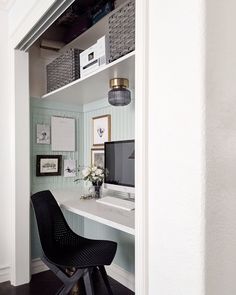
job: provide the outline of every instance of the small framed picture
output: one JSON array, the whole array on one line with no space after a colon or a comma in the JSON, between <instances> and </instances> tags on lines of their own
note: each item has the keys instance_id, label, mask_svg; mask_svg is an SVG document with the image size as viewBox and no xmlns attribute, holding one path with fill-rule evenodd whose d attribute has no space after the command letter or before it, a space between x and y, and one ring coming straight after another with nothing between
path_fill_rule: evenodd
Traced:
<instances>
[{"instance_id":1,"label":"small framed picture","mask_svg":"<svg viewBox=\"0 0 236 295\"><path fill-rule=\"evenodd\" d=\"M103 143L111 140L111 115L102 115L104 116L94 117L93 120L93 145L96 146L100 146L105 144Z\"/></svg>"},{"instance_id":2,"label":"small framed picture","mask_svg":"<svg viewBox=\"0 0 236 295\"><path fill-rule=\"evenodd\" d=\"M50 127L49 125L41 124L37 124L36 128L37 140L36 139L37 144L50 144Z\"/></svg>"},{"instance_id":3,"label":"small framed picture","mask_svg":"<svg viewBox=\"0 0 236 295\"><path fill-rule=\"evenodd\" d=\"M92 148L91 151L91 164L92 166L96 166L102 168L104 168L104 149L100 149Z\"/></svg>"},{"instance_id":4,"label":"small framed picture","mask_svg":"<svg viewBox=\"0 0 236 295\"><path fill-rule=\"evenodd\" d=\"M71 160L65 159L64 162L64 177L75 177L76 175L76 160Z\"/></svg>"},{"instance_id":5,"label":"small framed picture","mask_svg":"<svg viewBox=\"0 0 236 295\"><path fill-rule=\"evenodd\" d=\"M36 164L36 176L56 176L61 175L61 164L62 156L60 155L37 155Z\"/></svg>"}]
</instances>

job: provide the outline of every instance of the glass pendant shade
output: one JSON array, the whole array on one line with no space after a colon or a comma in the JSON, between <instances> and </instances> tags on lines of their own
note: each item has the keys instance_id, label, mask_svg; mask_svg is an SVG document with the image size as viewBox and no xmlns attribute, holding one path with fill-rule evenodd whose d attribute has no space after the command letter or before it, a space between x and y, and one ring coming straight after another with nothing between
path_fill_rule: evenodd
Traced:
<instances>
[{"instance_id":1,"label":"glass pendant shade","mask_svg":"<svg viewBox=\"0 0 236 295\"><path fill-rule=\"evenodd\" d=\"M128 105L131 101L131 94L130 90L127 89L128 85L128 79L120 78L110 79L110 87L112 88L108 93L108 100L111 105L116 106L124 106Z\"/></svg>"}]
</instances>

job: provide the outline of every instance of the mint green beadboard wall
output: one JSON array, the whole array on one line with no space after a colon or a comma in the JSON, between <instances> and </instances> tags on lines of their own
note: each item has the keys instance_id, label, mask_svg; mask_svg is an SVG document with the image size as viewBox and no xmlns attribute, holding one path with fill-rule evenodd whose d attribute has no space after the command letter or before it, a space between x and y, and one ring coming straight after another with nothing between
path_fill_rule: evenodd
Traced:
<instances>
[{"instance_id":1,"label":"mint green beadboard wall","mask_svg":"<svg viewBox=\"0 0 236 295\"><path fill-rule=\"evenodd\" d=\"M60 104L47 102L46 100L40 100L35 98L31 98L31 171L31 192L34 193L42 190L60 188L64 189L79 186L74 182L74 178L67 178L63 177L63 170L61 176L50 176L36 177L36 155L51 155L62 154L62 167L64 159L74 159L77 161L77 165L83 165L84 156L83 151L83 110L77 106L71 106ZM51 145L39 144L36 143L36 124L46 124L51 125L51 116L62 116L74 118L76 119L76 152L55 152L51 151ZM31 255L32 259L37 258L41 256L41 250L36 223L33 213L31 209ZM83 222L83 218L64 210L64 214L66 219L75 232L82 234L84 226Z\"/></svg>"},{"instance_id":2,"label":"mint green beadboard wall","mask_svg":"<svg viewBox=\"0 0 236 295\"><path fill-rule=\"evenodd\" d=\"M134 102L125 107L113 107L108 104L106 99L87 104L82 107L50 103L36 99L32 99L31 108L31 170L31 191L34 192L45 189L66 188L77 186L72 179L61 176L53 177L35 177L35 160L37 154L59 154L56 152L50 152L51 146L42 145L36 144L36 124L50 124L50 116L63 116L76 118L77 124L77 148L76 152L70 153L62 152L63 158L77 159L77 164L84 165L90 165L91 160L92 136L92 118L98 116L106 114L111 114L111 134L112 140L134 139ZM88 219L84 219L72 213L64 211L65 217L73 230L90 238L105 239L110 239L118 242L118 248L114 263L134 274L134 237L130 235L93 221ZM32 221L31 240L32 258L39 258L41 251L39 244L38 235L36 228L35 220L32 213L31 219Z\"/></svg>"}]
</instances>

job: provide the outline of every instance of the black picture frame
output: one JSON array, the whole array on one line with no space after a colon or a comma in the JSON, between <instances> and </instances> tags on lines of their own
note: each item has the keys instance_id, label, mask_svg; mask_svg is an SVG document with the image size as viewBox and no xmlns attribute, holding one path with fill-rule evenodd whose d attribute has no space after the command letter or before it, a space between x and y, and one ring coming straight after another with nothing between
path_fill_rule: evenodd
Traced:
<instances>
[{"instance_id":1,"label":"black picture frame","mask_svg":"<svg viewBox=\"0 0 236 295\"><path fill-rule=\"evenodd\" d=\"M37 155L36 158L36 176L59 176L61 175L61 171L62 155Z\"/></svg>"}]
</instances>

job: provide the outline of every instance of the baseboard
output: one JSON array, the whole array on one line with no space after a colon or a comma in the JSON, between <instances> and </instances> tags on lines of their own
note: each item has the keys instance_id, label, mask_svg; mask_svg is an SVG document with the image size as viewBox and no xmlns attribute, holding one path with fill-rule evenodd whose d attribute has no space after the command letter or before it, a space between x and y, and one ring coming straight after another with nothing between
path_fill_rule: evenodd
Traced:
<instances>
[{"instance_id":1,"label":"baseboard","mask_svg":"<svg viewBox=\"0 0 236 295\"><path fill-rule=\"evenodd\" d=\"M108 275L123 285L129 289L133 291L135 290L135 275L125 270L119 266L115 264L113 264L108 267L106 267L106 268Z\"/></svg>"},{"instance_id":2,"label":"baseboard","mask_svg":"<svg viewBox=\"0 0 236 295\"><path fill-rule=\"evenodd\" d=\"M31 262L31 274L35 274L48 270L48 268L43 262L40 258L35 258L37 259L33 259Z\"/></svg>"},{"instance_id":3,"label":"baseboard","mask_svg":"<svg viewBox=\"0 0 236 295\"><path fill-rule=\"evenodd\" d=\"M106 268L108 275L126 287L133 291L134 291L135 287L135 283L134 274L130 273L119 266L115 264L110 265L112 266L106 267ZM40 258L36 258L38 259L33 259L31 263L31 274L34 274L42 272L48 270L48 267L44 264Z\"/></svg>"},{"instance_id":4,"label":"baseboard","mask_svg":"<svg viewBox=\"0 0 236 295\"><path fill-rule=\"evenodd\" d=\"M5 281L10 281L10 267L0 267L0 283L7 282Z\"/></svg>"}]
</instances>

